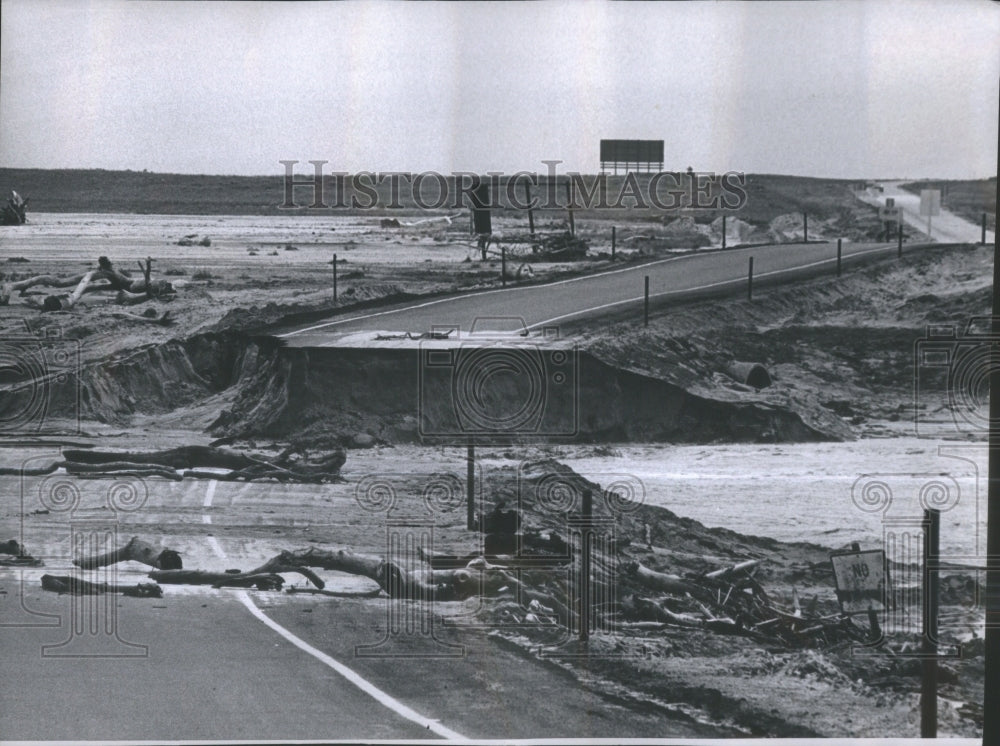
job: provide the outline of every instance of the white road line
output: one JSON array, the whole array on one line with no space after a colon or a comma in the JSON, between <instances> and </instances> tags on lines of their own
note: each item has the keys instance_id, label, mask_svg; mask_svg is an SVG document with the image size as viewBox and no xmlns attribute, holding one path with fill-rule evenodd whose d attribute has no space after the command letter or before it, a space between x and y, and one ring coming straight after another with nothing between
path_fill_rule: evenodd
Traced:
<instances>
[{"instance_id":1,"label":"white road line","mask_svg":"<svg viewBox=\"0 0 1000 746\"><path fill-rule=\"evenodd\" d=\"M357 687L386 707L394 711L401 716L426 728L450 741L469 741L466 737L442 725L438 721L425 717L397 700L330 656L313 647L268 617L254 604L245 591L239 591L237 595L250 612L259 620L297 647L327 665Z\"/></svg>"},{"instance_id":2,"label":"white road line","mask_svg":"<svg viewBox=\"0 0 1000 746\"><path fill-rule=\"evenodd\" d=\"M468 742L470 739L446 727L438 721L422 715L385 692L354 671L325 653L312 646L270 618L257 606L245 591L239 590L236 595L253 616L289 642L334 670L352 684L387 708L392 710L402 717L421 726L450 741ZM203 503L205 509L211 508L217 481L210 480ZM225 559L225 554L214 537L207 537L215 552L220 558ZM211 516L203 514L203 523L212 524Z\"/></svg>"},{"instance_id":3,"label":"white road line","mask_svg":"<svg viewBox=\"0 0 1000 746\"><path fill-rule=\"evenodd\" d=\"M529 330L563 320L616 306L643 301L646 296L640 296L633 298L613 302L576 311L532 324L525 327ZM658 293L650 294L650 299L698 291L730 284L745 282L743 278L733 278L690 288L665 291ZM836 262L836 258L827 258L803 265L775 270L754 275L754 279L791 272L831 263ZM844 258L866 255L866 254L889 250L892 246L882 246L880 247L851 253Z\"/></svg>"}]
</instances>

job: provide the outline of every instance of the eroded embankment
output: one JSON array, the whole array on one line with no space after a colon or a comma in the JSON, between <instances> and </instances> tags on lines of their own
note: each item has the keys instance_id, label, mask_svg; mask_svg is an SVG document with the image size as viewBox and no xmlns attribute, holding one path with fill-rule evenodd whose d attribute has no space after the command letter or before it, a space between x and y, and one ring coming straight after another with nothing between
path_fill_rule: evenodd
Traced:
<instances>
[{"instance_id":1,"label":"eroded embankment","mask_svg":"<svg viewBox=\"0 0 1000 746\"><path fill-rule=\"evenodd\" d=\"M457 365L430 368L420 349L289 349L270 337L215 331L142 348L90 365L64 383L46 382L45 398L56 417L80 411L84 419L127 425L138 415L156 416L200 406L198 418L172 418L188 428L209 429L215 435L297 439L322 436L343 442L414 442L432 434L449 443L487 429L462 417L479 406L508 414L534 409L519 425L530 434L587 442L762 442L832 440L885 433L887 424L913 421L914 346L926 333L927 323L950 322L960 329L968 317L988 311L991 247L945 247L873 265L840 278L818 278L768 290L753 301L702 301L659 311L647 329L630 322L588 326L562 388L540 379L534 393L522 383L492 379L482 402L457 382ZM761 362L771 384L758 390L734 373L734 363Z\"/></svg>"},{"instance_id":2,"label":"eroded embankment","mask_svg":"<svg viewBox=\"0 0 1000 746\"><path fill-rule=\"evenodd\" d=\"M567 384L557 391L548 379L535 382L543 391L536 401L529 380L508 378L497 381L486 400L478 400L458 382L460 360L453 370L430 369L422 350L320 349L276 349L240 382L240 389L231 409L221 416L214 429L221 435L293 437L307 433L348 437L360 433L388 442L413 442L423 439L453 442L473 433L488 441L489 424L477 419L477 413L524 414L524 426L532 440L539 435L578 441L707 442L717 440L742 441L792 441L833 439L846 434L833 423L826 430L804 420L796 411L759 401L724 401L696 395L675 383L610 366L584 350L576 353ZM520 351L511 354L535 355L537 351Z\"/></svg>"},{"instance_id":3,"label":"eroded embankment","mask_svg":"<svg viewBox=\"0 0 1000 746\"><path fill-rule=\"evenodd\" d=\"M583 442L666 441L677 442L830 440L848 433L838 422L818 423L789 408L764 401L715 399L693 393L678 383L609 365L583 349L571 356L566 386L544 391L539 399L531 399L548 382L509 378L493 379L488 401L478 402L454 386L455 370L429 369L422 349L284 349L273 338L211 333L142 348L83 368L78 374L48 383L49 415L69 417L78 410L83 419L128 426L137 415L157 416L198 406L225 392L210 431L216 436L269 437L291 439L321 437L349 443L358 439L399 443L423 441L452 442L476 431L477 407L503 414L524 410L523 426L532 434ZM538 349L513 354L539 355Z\"/></svg>"}]
</instances>

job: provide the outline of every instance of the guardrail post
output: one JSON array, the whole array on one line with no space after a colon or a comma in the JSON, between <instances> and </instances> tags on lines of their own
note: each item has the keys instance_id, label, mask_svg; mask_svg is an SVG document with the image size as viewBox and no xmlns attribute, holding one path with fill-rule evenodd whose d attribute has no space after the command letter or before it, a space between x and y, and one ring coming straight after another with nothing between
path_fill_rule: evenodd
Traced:
<instances>
[{"instance_id":1,"label":"guardrail post","mask_svg":"<svg viewBox=\"0 0 1000 746\"><path fill-rule=\"evenodd\" d=\"M726 235L726 216L724 213L722 216L722 240L721 247L724 251L726 248L726 244L727 240Z\"/></svg>"},{"instance_id":2,"label":"guardrail post","mask_svg":"<svg viewBox=\"0 0 1000 746\"><path fill-rule=\"evenodd\" d=\"M837 244L837 256L836 273L839 278L842 272L842 239L838 237Z\"/></svg>"},{"instance_id":3,"label":"guardrail post","mask_svg":"<svg viewBox=\"0 0 1000 746\"><path fill-rule=\"evenodd\" d=\"M924 588L921 696L921 738L937 738L937 718L938 618L939 584L938 569L939 553L940 510L928 509L924 511L925 530L924 535L924 573L923 584Z\"/></svg>"},{"instance_id":4,"label":"guardrail post","mask_svg":"<svg viewBox=\"0 0 1000 746\"><path fill-rule=\"evenodd\" d=\"M506 287L506 255L505 246L501 243L501 279L502 287Z\"/></svg>"},{"instance_id":5,"label":"guardrail post","mask_svg":"<svg viewBox=\"0 0 1000 746\"><path fill-rule=\"evenodd\" d=\"M333 256L332 264L333 280L333 301L335 305L338 303L338 267L337 269L338 258L336 252Z\"/></svg>"},{"instance_id":6,"label":"guardrail post","mask_svg":"<svg viewBox=\"0 0 1000 746\"><path fill-rule=\"evenodd\" d=\"M981 244L985 245L986 241L986 214L987 213L983 212L981 218Z\"/></svg>"},{"instance_id":7,"label":"guardrail post","mask_svg":"<svg viewBox=\"0 0 1000 746\"><path fill-rule=\"evenodd\" d=\"M644 326L648 327L649 317L649 277L647 274L644 278Z\"/></svg>"},{"instance_id":8,"label":"guardrail post","mask_svg":"<svg viewBox=\"0 0 1000 746\"><path fill-rule=\"evenodd\" d=\"M808 244L808 217L807 213L803 212L803 241Z\"/></svg>"},{"instance_id":9,"label":"guardrail post","mask_svg":"<svg viewBox=\"0 0 1000 746\"><path fill-rule=\"evenodd\" d=\"M616 254L616 227L612 225L611 244L611 257L614 261Z\"/></svg>"},{"instance_id":10,"label":"guardrail post","mask_svg":"<svg viewBox=\"0 0 1000 746\"><path fill-rule=\"evenodd\" d=\"M897 225L897 258L902 258L903 231L903 225L901 221Z\"/></svg>"},{"instance_id":11,"label":"guardrail post","mask_svg":"<svg viewBox=\"0 0 1000 746\"><path fill-rule=\"evenodd\" d=\"M749 256L748 269L747 296L747 300L752 300L753 282L753 278L754 258Z\"/></svg>"}]
</instances>

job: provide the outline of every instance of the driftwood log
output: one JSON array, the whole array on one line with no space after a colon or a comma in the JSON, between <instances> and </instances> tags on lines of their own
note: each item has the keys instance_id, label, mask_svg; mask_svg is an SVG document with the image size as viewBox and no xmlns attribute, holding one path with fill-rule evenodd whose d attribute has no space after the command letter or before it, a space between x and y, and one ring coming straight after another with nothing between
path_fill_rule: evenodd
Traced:
<instances>
[{"instance_id":1,"label":"driftwood log","mask_svg":"<svg viewBox=\"0 0 1000 746\"><path fill-rule=\"evenodd\" d=\"M115 268L107 258L102 256L98 262L98 269L79 275L64 277L49 275L40 275L18 281L5 283L0 287L0 305L7 305L12 294L16 292L23 296L30 289L36 287L62 288L75 287L74 293L69 296L61 295L49 295L40 303L29 298L28 304L46 311L67 310L73 307L84 293L114 291L118 293L118 303L129 305L144 302L152 298L168 299L174 292L172 284L165 280L152 280L149 274L149 259L142 279L135 279Z\"/></svg>"},{"instance_id":2,"label":"driftwood log","mask_svg":"<svg viewBox=\"0 0 1000 746\"><path fill-rule=\"evenodd\" d=\"M289 448L271 460L261 455L212 446L186 446L162 451L144 452L117 451L113 452L79 449L64 449L62 459L46 466L27 469L0 467L0 475L44 476L64 467L67 473L83 477L124 476L158 476L176 481L185 478L195 478L225 481L249 481L261 479L274 479L279 481L315 484L342 481L339 471L346 459L345 450L338 448L317 454L311 458L292 459L299 452ZM209 471L205 469L227 469L228 473Z\"/></svg>"},{"instance_id":3,"label":"driftwood log","mask_svg":"<svg viewBox=\"0 0 1000 746\"><path fill-rule=\"evenodd\" d=\"M127 586L103 582L99 583L91 582L75 576L55 576L46 574L41 577L42 589L62 594L81 595L101 595L107 593L121 593L127 596L161 598L162 594L162 589L154 583L140 583L133 586Z\"/></svg>"},{"instance_id":4,"label":"driftwood log","mask_svg":"<svg viewBox=\"0 0 1000 746\"><path fill-rule=\"evenodd\" d=\"M77 558L73 560L73 564L83 569L93 569L106 566L128 560L136 561L158 569L167 570L178 570L184 567L179 553L175 550L156 547L136 537L132 537L126 545L104 554Z\"/></svg>"}]
</instances>

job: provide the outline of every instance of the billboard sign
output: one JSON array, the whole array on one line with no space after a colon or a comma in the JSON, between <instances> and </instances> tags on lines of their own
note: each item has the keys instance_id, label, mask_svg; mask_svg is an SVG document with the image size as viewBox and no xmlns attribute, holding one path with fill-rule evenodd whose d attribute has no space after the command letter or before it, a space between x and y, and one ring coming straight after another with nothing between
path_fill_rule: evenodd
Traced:
<instances>
[{"instance_id":1,"label":"billboard sign","mask_svg":"<svg viewBox=\"0 0 1000 746\"><path fill-rule=\"evenodd\" d=\"M664 140L617 140L601 139L600 144L600 161L605 162L646 163L662 163L664 159Z\"/></svg>"}]
</instances>

